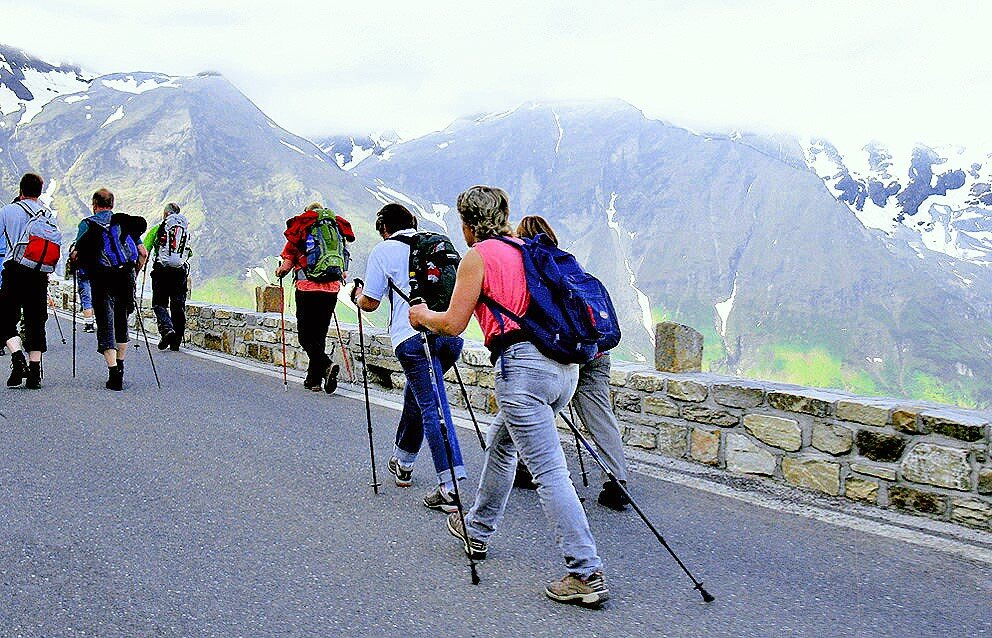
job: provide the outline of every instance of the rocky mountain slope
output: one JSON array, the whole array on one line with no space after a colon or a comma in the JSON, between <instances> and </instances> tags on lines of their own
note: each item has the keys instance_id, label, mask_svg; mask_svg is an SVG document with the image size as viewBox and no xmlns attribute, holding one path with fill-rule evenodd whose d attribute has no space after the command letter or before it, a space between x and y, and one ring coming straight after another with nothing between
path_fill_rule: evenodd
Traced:
<instances>
[{"instance_id":1,"label":"rocky mountain slope","mask_svg":"<svg viewBox=\"0 0 992 638\"><path fill-rule=\"evenodd\" d=\"M455 122L445 131L393 146L388 156L367 159L355 171L373 182L382 200L404 194L426 219L455 230L458 222L449 207L463 188L474 183L496 184L510 191L515 217L539 213L552 221L564 243L609 285L626 319L627 355L649 352L648 324L668 316L699 328L707 335L709 360L715 369L901 395L929 393L937 398L990 401L992 277L987 267L924 249L916 233L888 235L865 227L809 167L799 141L740 135L706 136L646 117L622 101L561 104L527 104L509 113Z\"/></svg>"}]
</instances>

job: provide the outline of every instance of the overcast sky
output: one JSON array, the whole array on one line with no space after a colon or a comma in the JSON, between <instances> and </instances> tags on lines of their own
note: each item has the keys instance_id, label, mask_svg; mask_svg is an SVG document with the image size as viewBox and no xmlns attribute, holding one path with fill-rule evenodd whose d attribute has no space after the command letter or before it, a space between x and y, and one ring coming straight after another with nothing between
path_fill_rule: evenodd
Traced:
<instances>
[{"instance_id":1,"label":"overcast sky","mask_svg":"<svg viewBox=\"0 0 992 638\"><path fill-rule=\"evenodd\" d=\"M83 2L0 0L4 43L24 49L50 62L68 61L98 73L146 70L186 76L208 69L220 71L280 125L303 135L394 129L409 137L442 128L461 115L506 110L524 101L622 97L652 116L700 129L742 128L868 140L988 145L992 136L988 113L992 99L989 44L992 1L842 0L828 2L695 0L530 2L381 2L209 0L205 3L122 0Z\"/></svg>"}]
</instances>

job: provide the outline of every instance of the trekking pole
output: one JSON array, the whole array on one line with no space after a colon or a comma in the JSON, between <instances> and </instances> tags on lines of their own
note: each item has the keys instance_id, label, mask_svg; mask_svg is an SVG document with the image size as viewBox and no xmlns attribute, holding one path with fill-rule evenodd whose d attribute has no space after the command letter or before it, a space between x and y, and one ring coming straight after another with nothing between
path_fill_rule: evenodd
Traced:
<instances>
[{"instance_id":1,"label":"trekking pole","mask_svg":"<svg viewBox=\"0 0 992 638\"><path fill-rule=\"evenodd\" d=\"M377 479L377 474L375 460L374 445L371 414L370 408L368 378L367 373L367 362L364 344L363 319L362 311L359 307L357 310L360 341L360 349L362 364L364 390L370 452L372 476L372 486L375 494L378 495L378 488L380 484Z\"/></svg>"},{"instance_id":2,"label":"trekking pole","mask_svg":"<svg viewBox=\"0 0 992 638\"><path fill-rule=\"evenodd\" d=\"M620 490L629 501L635 511L654 534L658 540L665 548L684 572L694 584L694 589L699 591L705 603L711 602L715 599L704 587L702 582L698 581L674 552L664 538L647 517L627 489L607 466L585 437L580 432L571 419L561 414L562 418L588 452L606 474L611 482Z\"/></svg>"},{"instance_id":3,"label":"trekking pole","mask_svg":"<svg viewBox=\"0 0 992 638\"><path fill-rule=\"evenodd\" d=\"M73 274L73 310L72 333L72 375L74 379L76 376L76 327L77 305L78 279L77 271L74 267Z\"/></svg>"},{"instance_id":4,"label":"trekking pole","mask_svg":"<svg viewBox=\"0 0 992 638\"><path fill-rule=\"evenodd\" d=\"M158 387L161 391L162 386L159 378L152 353L148 343L148 339L143 320L140 316L138 318L140 331L141 331L145 344L145 349L147 350L153 373ZM135 299L135 306L137 306L137 300Z\"/></svg>"},{"instance_id":5,"label":"trekking pole","mask_svg":"<svg viewBox=\"0 0 992 638\"><path fill-rule=\"evenodd\" d=\"M475 415L473 407L469 399L466 388L462 380L458 367L456 362L453 367L457 381L459 385L469 413L477 434L480 445L483 452L487 449L481 429Z\"/></svg>"},{"instance_id":6,"label":"trekking pole","mask_svg":"<svg viewBox=\"0 0 992 638\"><path fill-rule=\"evenodd\" d=\"M288 392L287 351L285 329L285 300L283 282L283 277L279 277L280 289L280 294L281 334L282 356L284 375L284 390Z\"/></svg>"},{"instance_id":7,"label":"trekking pole","mask_svg":"<svg viewBox=\"0 0 992 638\"><path fill-rule=\"evenodd\" d=\"M582 455L582 447L578 438L576 435L575 441L577 450L577 454L582 476L584 487L589 487L589 482ZM573 422L576 420L574 414L571 403L569 403L568 408L570 417Z\"/></svg>"},{"instance_id":8,"label":"trekking pole","mask_svg":"<svg viewBox=\"0 0 992 638\"><path fill-rule=\"evenodd\" d=\"M434 369L434 359L431 352L427 331L419 331L422 341L425 355L427 359L429 372L436 400L439 420L452 483L462 528L467 536L468 530L465 521L465 515L454 467L454 458L449 436L449 427L454 432L454 425L445 417L441 402L439 386L443 381L439 380ZM472 585L478 585L480 582L475 561L469 550L468 554ZM410 301L411 306L425 303L423 299L415 298Z\"/></svg>"},{"instance_id":9,"label":"trekking pole","mask_svg":"<svg viewBox=\"0 0 992 638\"><path fill-rule=\"evenodd\" d=\"M344 361L345 367L350 379L350 383L354 384L355 380L355 377L351 367L343 339L338 319L335 311L333 315L335 323L337 334L341 349L342 357Z\"/></svg>"},{"instance_id":10,"label":"trekking pole","mask_svg":"<svg viewBox=\"0 0 992 638\"><path fill-rule=\"evenodd\" d=\"M67 342L65 338L59 318L57 313L56 306L54 300L50 294L48 296L48 300L53 312L60 335L61 340L62 344L66 344Z\"/></svg>"}]
</instances>

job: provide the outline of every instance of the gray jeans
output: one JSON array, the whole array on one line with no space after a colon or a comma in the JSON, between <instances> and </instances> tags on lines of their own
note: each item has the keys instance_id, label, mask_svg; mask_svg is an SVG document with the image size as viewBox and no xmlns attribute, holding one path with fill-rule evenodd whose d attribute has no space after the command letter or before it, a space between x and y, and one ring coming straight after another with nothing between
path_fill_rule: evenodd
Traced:
<instances>
[{"instance_id":1,"label":"gray jeans","mask_svg":"<svg viewBox=\"0 0 992 638\"><path fill-rule=\"evenodd\" d=\"M490 429L487 450L475 503L466 516L466 523L471 537L487 542L495 531L504 511L512 487L518 454L533 476L541 506L554 532L556 543L562 551L568 572L584 578L601 569L602 565L584 512L570 478L554 418L570 399L577 385L578 366L560 364L545 357L532 344L524 342L510 346L501 356L503 365L496 363L496 395L501 410Z\"/></svg>"},{"instance_id":2,"label":"gray jeans","mask_svg":"<svg viewBox=\"0 0 992 638\"><path fill-rule=\"evenodd\" d=\"M610 470L620 481L628 481L628 475L619 426L610 401L609 380L611 364L610 354L605 354L580 367L577 388L571 404L599 450L601 458ZM604 473L603 480L607 480Z\"/></svg>"}]
</instances>

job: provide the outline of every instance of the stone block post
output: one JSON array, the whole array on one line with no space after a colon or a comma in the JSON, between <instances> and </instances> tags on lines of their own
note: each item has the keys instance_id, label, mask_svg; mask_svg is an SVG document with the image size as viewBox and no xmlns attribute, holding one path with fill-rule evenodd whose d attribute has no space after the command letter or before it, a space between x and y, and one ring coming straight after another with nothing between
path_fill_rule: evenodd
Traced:
<instances>
[{"instance_id":1,"label":"stone block post","mask_svg":"<svg viewBox=\"0 0 992 638\"><path fill-rule=\"evenodd\" d=\"M656 324L655 366L658 371L675 373L690 372L700 372L702 368L703 335L689 326L667 322Z\"/></svg>"},{"instance_id":2,"label":"stone block post","mask_svg":"<svg viewBox=\"0 0 992 638\"><path fill-rule=\"evenodd\" d=\"M279 286L268 285L264 287L257 286L255 289L256 303L256 312L280 312L282 305L281 290Z\"/></svg>"}]
</instances>

